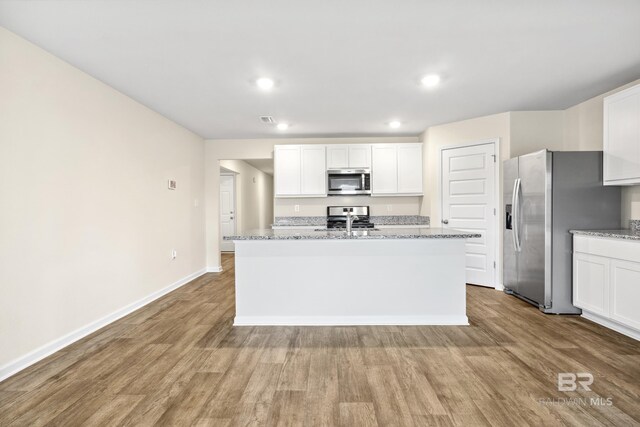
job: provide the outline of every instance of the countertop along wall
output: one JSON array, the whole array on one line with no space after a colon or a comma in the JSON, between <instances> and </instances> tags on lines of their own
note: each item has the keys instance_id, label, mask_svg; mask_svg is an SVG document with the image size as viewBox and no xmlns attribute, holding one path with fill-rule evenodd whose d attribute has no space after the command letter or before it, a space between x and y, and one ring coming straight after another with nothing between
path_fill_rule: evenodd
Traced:
<instances>
[{"instance_id":1,"label":"countertop along wall","mask_svg":"<svg viewBox=\"0 0 640 427\"><path fill-rule=\"evenodd\" d=\"M12 33L0 28L0 297L0 379L107 323L139 305L204 272L205 264L204 183L204 143L203 139ZM177 191L167 190L167 179L177 179ZM179 255L171 261L170 253L175 248Z\"/></svg>"},{"instance_id":2,"label":"countertop along wall","mask_svg":"<svg viewBox=\"0 0 640 427\"><path fill-rule=\"evenodd\" d=\"M411 143L420 142L419 137L371 137L349 138L293 138L218 140L205 140L206 188L206 229L207 263L209 271L219 271L220 266L219 227L219 172L220 160L231 159L262 159L273 158L274 146L284 144L361 144L384 143ZM279 216L290 216L295 204L299 204L302 210L294 215L326 215L326 211L319 213L323 208L319 202L304 198L298 199L276 199L274 203L274 215ZM394 210L388 214L418 214L423 197L402 197L398 198L367 198L374 212L380 212L380 207L390 203L387 199L392 199L393 207L398 206L399 212ZM336 203L328 197L325 203L330 204ZM376 213L377 216L385 213Z\"/></svg>"}]
</instances>

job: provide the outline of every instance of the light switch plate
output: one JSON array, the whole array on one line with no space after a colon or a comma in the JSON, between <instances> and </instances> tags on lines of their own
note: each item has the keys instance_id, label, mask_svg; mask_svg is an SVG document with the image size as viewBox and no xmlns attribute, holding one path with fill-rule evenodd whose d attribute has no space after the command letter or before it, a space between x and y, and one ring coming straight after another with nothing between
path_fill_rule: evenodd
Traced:
<instances>
[{"instance_id":1,"label":"light switch plate","mask_svg":"<svg viewBox=\"0 0 640 427\"><path fill-rule=\"evenodd\" d=\"M176 180L168 180L168 189L171 190L176 190L177 186L177 184Z\"/></svg>"}]
</instances>

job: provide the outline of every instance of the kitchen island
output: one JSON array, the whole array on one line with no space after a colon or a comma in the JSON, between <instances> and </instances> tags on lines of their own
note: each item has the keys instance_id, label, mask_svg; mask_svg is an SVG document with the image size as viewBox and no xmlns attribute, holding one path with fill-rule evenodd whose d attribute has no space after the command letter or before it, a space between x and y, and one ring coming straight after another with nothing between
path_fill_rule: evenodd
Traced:
<instances>
[{"instance_id":1,"label":"kitchen island","mask_svg":"<svg viewBox=\"0 0 640 427\"><path fill-rule=\"evenodd\" d=\"M465 278L465 241L469 238L479 238L479 234L437 228L409 229L395 229L354 231L350 235L343 231L311 230L260 230L225 238L235 242L236 315L234 325L467 325Z\"/></svg>"}]
</instances>

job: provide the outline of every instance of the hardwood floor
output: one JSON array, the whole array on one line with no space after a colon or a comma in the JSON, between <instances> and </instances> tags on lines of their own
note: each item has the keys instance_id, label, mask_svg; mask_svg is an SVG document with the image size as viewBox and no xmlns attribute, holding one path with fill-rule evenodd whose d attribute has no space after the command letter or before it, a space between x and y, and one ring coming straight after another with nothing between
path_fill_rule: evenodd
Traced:
<instances>
[{"instance_id":1,"label":"hardwood floor","mask_svg":"<svg viewBox=\"0 0 640 427\"><path fill-rule=\"evenodd\" d=\"M179 425L183 426L290 425L394 426L559 425L640 425L640 343L575 316L548 316L516 299L491 289L468 286L468 313L472 326L389 327L231 327L234 311L233 256L223 256L223 273L206 275L0 383L0 425L62 425ZM586 372L594 375L591 391L558 392L557 375L562 372Z\"/></svg>"}]
</instances>

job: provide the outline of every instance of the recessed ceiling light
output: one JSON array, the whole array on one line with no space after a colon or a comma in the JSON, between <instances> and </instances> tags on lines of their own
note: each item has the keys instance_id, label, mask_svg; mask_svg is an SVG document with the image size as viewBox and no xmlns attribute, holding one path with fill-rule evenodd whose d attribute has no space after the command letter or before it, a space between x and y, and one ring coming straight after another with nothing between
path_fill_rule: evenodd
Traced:
<instances>
[{"instance_id":1,"label":"recessed ceiling light","mask_svg":"<svg viewBox=\"0 0 640 427\"><path fill-rule=\"evenodd\" d=\"M277 125L277 129L283 131L288 129L289 125L290 124L284 123L278 123Z\"/></svg>"},{"instance_id":2,"label":"recessed ceiling light","mask_svg":"<svg viewBox=\"0 0 640 427\"><path fill-rule=\"evenodd\" d=\"M436 86L440 83L440 76L436 74L430 74L425 76L424 76L421 81L421 82L423 86L428 88L432 88Z\"/></svg>"},{"instance_id":3,"label":"recessed ceiling light","mask_svg":"<svg viewBox=\"0 0 640 427\"><path fill-rule=\"evenodd\" d=\"M273 88L275 83L272 79L266 77L262 77L256 80L256 84L260 89L265 90L267 91L272 89Z\"/></svg>"},{"instance_id":4,"label":"recessed ceiling light","mask_svg":"<svg viewBox=\"0 0 640 427\"><path fill-rule=\"evenodd\" d=\"M395 129L399 128L401 126L401 122L399 121L392 121L388 124L391 128Z\"/></svg>"}]
</instances>

